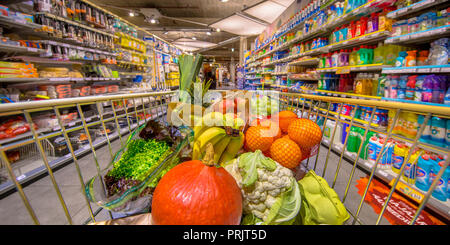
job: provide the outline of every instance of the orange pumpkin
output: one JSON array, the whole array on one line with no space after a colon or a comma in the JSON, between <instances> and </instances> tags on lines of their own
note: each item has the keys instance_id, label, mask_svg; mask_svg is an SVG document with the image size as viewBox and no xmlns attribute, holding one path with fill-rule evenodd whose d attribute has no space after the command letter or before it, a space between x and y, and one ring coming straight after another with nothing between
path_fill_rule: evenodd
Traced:
<instances>
[{"instance_id":1,"label":"orange pumpkin","mask_svg":"<svg viewBox=\"0 0 450 245\"><path fill-rule=\"evenodd\" d=\"M174 167L164 175L158 184L153 194L152 207L152 224L159 225L236 225L240 224L242 213L242 199L241 192L234 178L222 167L216 167L212 160L214 155L213 144L208 144L205 158L203 161L197 160L188 161Z\"/></svg>"}]
</instances>

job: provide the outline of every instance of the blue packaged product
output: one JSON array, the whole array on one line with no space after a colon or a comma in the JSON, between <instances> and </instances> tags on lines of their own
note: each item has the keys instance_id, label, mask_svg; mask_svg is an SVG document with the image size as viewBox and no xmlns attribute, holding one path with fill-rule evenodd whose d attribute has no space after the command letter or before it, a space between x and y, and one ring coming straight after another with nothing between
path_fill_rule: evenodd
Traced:
<instances>
[{"instance_id":1,"label":"blue packaged product","mask_svg":"<svg viewBox=\"0 0 450 245\"><path fill-rule=\"evenodd\" d=\"M426 75L419 75L416 79L415 89L414 98L415 101L422 101L423 81L424 82Z\"/></svg>"},{"instance_id":2,"label":"blue packaged product","mask_svg":"<svg viewBox=\"0 0 450 245\"><path fill-rule=\"evenodd\" d=\"M381 147L376 136L374 136L370 138L368 145L368 161L372 163L375 163L377 157L377 153L380 151Z\"/></svg>"},{"instance_id":3,"label":"blue packaged product","mask_svg":"<svg viewBox=\"0 0 450 245\"><path fill-rule=\"evenodd\" d=\"M417 165L416 174L416 179L415 186L421 190L425 192L429 190L431 182L430 181L430 177L433 165L433 164L430 158L430 155L426 154L425 154L420 157L419 157Z\"/></svg>"},{"instance_id":4,"label":"blue packaged product","mask_svg":"<svg viewBox=\"0 0 450 245\"><path fill-rule=\"evenodd\" d=\"M432 196L441 201L445 202L447 199L447 195L448 177L449 171L447 171L448 167L446 170L440 179L439 179L437 184L435 188L432 193ZM433 161L433 165L431 177L431 183L435 180L437 175L441 169L444 162L444 161L436 162L438 161ZM439 157L438 160L439 161Z\"/></svg>"},{"instance_id":5,"label":"blue packaged product","mask_svg":"<svg viewBox=\"0 0 450 245\"><path fill-rule=\"evenodd\" d=\"M446 147L446 141L445 143L446 137L446 133L447 129L446 120L438 117L432 117L431 120L431 136L432 144L442 147Z\"/></svg>"},{"instance_id":6,"label":"blue packaged product","mask_svg":"<svg viewBox=\"0 0 450 245\"><path fill-rule=\"evenodd\" d=\"M419 141L423 142L428 143L431 141L431 118L430 118L419 140ZM424 122L425 116L422 115L418 115L418 122L419 128ZM416 129L419 131L420 128Z\"/></svg>"}]
</instances>

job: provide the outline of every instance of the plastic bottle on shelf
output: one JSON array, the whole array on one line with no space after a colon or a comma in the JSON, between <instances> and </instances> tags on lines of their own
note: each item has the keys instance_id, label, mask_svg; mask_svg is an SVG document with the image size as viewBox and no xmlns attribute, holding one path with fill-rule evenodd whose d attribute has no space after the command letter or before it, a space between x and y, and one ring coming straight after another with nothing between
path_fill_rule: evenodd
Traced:
<instances>
[{"instance_id":1,"label":"plastic bottle on shelf","mask_svg":"<svg viewBox=\"0 0 450 245\"><path fill-rule=\"evenodd\" d=\"M442 176L438 181L436 186L433 192L432 191L432 196L439 200L444 202L447 201L447 197L448 193L447 189L448 187L448 181L450 172L449 172L448 168L447 168ZM438 160L433 162L433 164L431 176L431 183L435 180L444 163L444 161L439 161L439 163Z\"/></svg>"},{"instance_id":2,"label":"plastic bottle on shelf","mask_svg":"<svg viewBox=\"0 0 450 245\"><path fill-rule=\"evenodd\" d=\"M398 56L396 60L395 65L397 67L404 67L406 64L406 56L409 54L405 51L401 51Z\"/></svg>"},{"instance_id":3,"label":"plastic bottle on shelf","mask_svg":"<svg viewBox=\"0 0 450 245\"><path fill-rule=\"evenodd\" d=\"M339 56L337 51L333 52L333 53L331 57L332 61L331 67L337 67L338 65L338 56Z\"/></svg>"},{"instance_id":4,"label":"plastic bottle on shelf","mask_svg":"<svg viewBox=\"0 0 450 245\"><path fill-rule=\"evenodd\" d=\"M416 176L416 167L418 159L422 153L424 151L417 149L415 149L404 169L403 175L402 178L404 181L410 184L415 184Z\"/></svg>"},{"instance_id":5,"label":"plastic bottle on shelf","mask_svg":"<svg viewBox=\"0 0 450 245\"><path fill-rule=\"evenodd\" d=\"M373 63L375 64L379 64L379 63L383 64L385 62L384 59L384 46L382 42L379 42L377 46L374 50L374 56Z\"/></svg>"},{"instance_id":6,"label":"plastic bottle on shelf","mask_svg":"<svg viewBox=\"0 0 450 245\"><path fill-rule=\"evenodd\" d=\"M441 101L441 92L442 94L441 83L442 79L439 79L442 77L432 74L434 75L430 75L429 77L432 82L432 93L431 102L434 103L440 103Z\"/></svg>"},{"instance_id":7,"label":"plastic bottle on shelf","mask_svg":"<svg viewBox=\"0 0 450 245\"><path fill-rule=\"evenodd\" d=\"M387 75L385 74L380 74L382 75L378 77L378 84L377 89L376 96L381 97L386 97L385 95L386 91L386 87Z\"/></svg>"},{"instance_id":8,"label":"plastic bottle on shelf","mask_svg":"<svg viewBox=\"0 0 450 245\"><path fill-rule=\"evenodd\" d=\"M400 99L405 99L406 97L406 92L407 80L408 76L406 75L404 76L400 76L398 82L398 93L397 98Z\"/></svg>"},{"instance_id":9,"label":"plastic bottle on shelf","mask_svg":"<svg viewBox=\"0 0 450 245\"><path fill-rule=\"evenodd\" d=\"M416 60L417 50L413 50L411 51L407 51L407 55L408 54L405 58L405 66L407 67L411 67L416 66Z\"/></svg>"},{"instance_id":10,"label":"plastic bottle on shelf","mask_svg":"<svg viewBox=\"0 0 450 245\"><path fill-rule=\"evenodd\" d=\"M433 163L430 154L423 154L423 155L419 157L417 164L416 173L416 179L415 186L419 189L425 192L429 190L430 186L430 176L432 171L433 165Z\"/></svg>"}]
</instances>

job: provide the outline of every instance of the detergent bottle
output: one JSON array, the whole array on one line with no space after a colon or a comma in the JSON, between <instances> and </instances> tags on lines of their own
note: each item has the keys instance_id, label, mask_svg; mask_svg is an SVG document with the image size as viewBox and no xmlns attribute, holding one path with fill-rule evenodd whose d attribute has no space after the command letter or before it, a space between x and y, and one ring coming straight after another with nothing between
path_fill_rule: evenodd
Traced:
<instances>
[{"instance_id":1,"label":"detergent bottle","mask_svg":"<svg viewBox=\"0 0 450 245\"><path fill-rule=\"evenodd\" d=\"M421 190L426 192L427 190L428 192L431 183L430 181L430 177L433 166L433 164L429 154L422 154L424 155L420 156L417 164L416 175L416 179L415 186Z\"/></svg>"},{"instance_id":2,"label":"detergent bottle","mask_svg":"<svg viewBox=\"0 0 450 245\"><path fill-rule=\"evenodd\" d=\"M360 141L363 143L359 145L357 145L356 151L358 151L360 146L361 146L360 154L359 156L361 159L368 160L368 154L369 156L368 148L369 142L371 138L375 136L375 133L371 131L369 131L366 136L366 138L364 142ZM357 128L361 130L361 136L365 135L364 134L364 130L360 128Z\"/></svg>"},{"instance_id":3,"label":"detergent bottle","mask_svg":"<svg viewBox=\"0 0 450 245\"><path fill-rule=\"evenodd\" d=\"M422 153L424 151L416 149L414 151L405 167L402 178L404 181L410 184L414 184L416 179L415 175L416 173L416 165L419 157Z\"/></svg>"},{"instance_id":4,"label":"detergent bottle","mask_svg":"<svg viewBox=\"0 0 450 245\"><path fill-rule=\"evenodd\" d=\"M377 47L374 50L374 62L372 63L376 64L380 63L383 64L384 62L384 57L383 50L384 52L384 47L382 42L379 42Z\"/></svg>"},{"instance_id":5,"label":"detergent bottle","mask_svg":"<svg viewBox=\"0 0 450 245\"><path fill-rule=\"evenodd\" d=\"M447 192L448 184L449 173L448 168L447 168L441 178L439 179L437 184L433 192L432 191L432 196L439 200L444 202L447 201L447 197L448 191ZM440 161L439 157L437 160L433 162L433 165L431 177L431 183L435 180L444 163L444 161Z\"/></svg>"},{"instance_id":6,"label":"detergent bottle","mask_svg":"<svg viewBox=\"0 0 450 245\"><path fill-rule=\"evenodd\" d=\"M399 173L404 161L406 153L408 152L407 150L407 146L401 143L397 143L399 144L395 144L394 148L393 163L391 168L393 172L398 174Z\"/></svg>"},{"instance_id":7,"label":"detergent bottle","mask_svg":"<svg viewBox=\"0 0 450 245\"><path fill-rule=\"evenodd\" d=\"M406 56L405 61L405 66L408 67L416 66L416 60L417 50L414 50L410 51L406 51L408 55Z\"/></svg>"},{"instance_id":8,"label":"detergent bottle","mask_svg":"<svg viewBox=\"0 0 450 245\"><path fill-rule=\"evenodd\" d=\"M423 83L426 75L420 75L416 77L415 85L414 100L415 101L422 101L422 97Z\"/></svg>"},{"instance_id":9,"label":"detergent bottle","mask_svg":"<svg viewBox=\"0 0 450 245\"><path fill-rule=\"evenodd\" d=\"M399 51L399 55L396 60L395 65L397 67L404 67L406 63L406 56L409 54L405 51L401 51L400 53Z\"/></svg>"},{"instance_id":10,"label":"detergent bottle","mask_svg":"<svg viewBox=\"0 0 450 245\"><path fill-rule=\"evenodd\" d=\"M376 163L375 162L377 158L377 154L380 150L381 149L381 145L380 145L377 137L376 136L372 136L369 140L368 147L368 162L372 163Z\"/></svg>"}]
</instances>

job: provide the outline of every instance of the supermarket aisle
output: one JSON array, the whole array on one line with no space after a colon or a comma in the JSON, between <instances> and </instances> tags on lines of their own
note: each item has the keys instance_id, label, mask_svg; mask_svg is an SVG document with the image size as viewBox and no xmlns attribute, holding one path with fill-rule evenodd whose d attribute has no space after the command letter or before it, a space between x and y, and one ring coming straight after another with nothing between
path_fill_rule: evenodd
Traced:
<instances>
[{"instance_id":1,"label":"supermarket aisle","mask_svg":"<svg viewBox=\"0 0 450 245\"><path fill-rule=\"evenodd\" d=\"M52 184L50 177L47 176L24 188L25 193L29 199L30 203L33 208L40 223L50 225L56 225L69 224ZM55 172L54 175L73 221L72 224L83 224L89 216L89 214L83 192L81 192L81 187L75 164L72 163ZM19 225L34 224L27 211L18 193L15 193L3 199L0 208L0 224L15 224ZM93 154L88 154L77 161L79 165L85 182L94 176L97 172ZM107 144L96 151L100 168L101 169L105 168L111 160L111 158ZM108 213L102 210L97 217L97 221L110 219ZM120 142L117 138L111 145L114 152L120 149ZM91 203L92 209L94 213L99 207ZM122 137L125 142L127 136Z\"/></svg>"},{"instance_id":2,"label":"supermarket aisle","mask_svg":"<svg viewBox=\"0 0 450 245\"><path fill-rule=\"evenodd\" d=\"M47 176L24 189L37 216L41 224L69 224L55 192L50 178ZM55 172L55 177L58 183L70 214L73 218L73 224L82 224L89 216L85 200L81 191L78 176L73 163ZM0 224L34 224L25 208L20 197L17 192L2 200L2 204L0 207ZM367 175L361 171L357 169L352 181L347 199L344 204L351 212L355 214L361 198L355 186L357 178L358 179ZM341 198L343 194L351 171L351 164L343 159L335 187L334 188ZM85 156L78 161L84 178L85 182L96 174L96 165L92 154ZM325 177L331 186L339 159L339 156L331 152L329 159ZM377 217L370 206L364 205L360 215L360 220L365 224L374 224ZM107 145L96 151L99 163L101 168L106 167L111 158ZM322 146L320 152L316 173L321 174L323 170L327 151L328 149ZM96 221L109 220L109 215L107 211L102 210L96 217ZM113 151L120 149L120 141L116 140L112 144ZM315 157L309 161L310 168L313 168ZM99 207L91 203L91 204L94 213ZM384 218L381 224L389 224ZM351 218L347 222L349 225L354 220Z\"/></svg>"}]
</instances>

